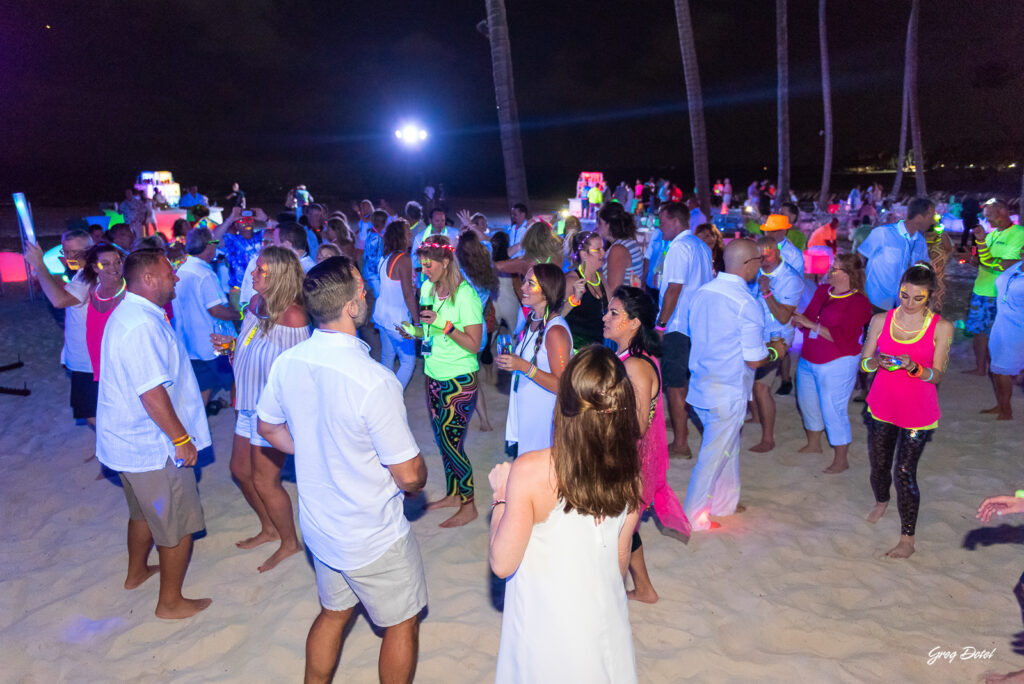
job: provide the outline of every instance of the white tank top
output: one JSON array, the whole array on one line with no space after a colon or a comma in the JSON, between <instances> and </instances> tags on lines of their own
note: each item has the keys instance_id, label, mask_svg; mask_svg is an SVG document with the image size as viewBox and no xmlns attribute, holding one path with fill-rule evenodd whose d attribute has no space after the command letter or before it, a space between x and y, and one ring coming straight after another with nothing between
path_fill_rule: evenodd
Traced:
<instances>
[{"instance_id":1,"label":"white tank top","mask_svg":"<svg viewBox=\"0 0 1024 684\"><path fill-rule=\"evenodd\" d=\"M392 331L404 321L410 321L411 317L403 294L401 281L391 279L388 275L388 266L391 261L390 255L386 258L382 258L378 265L378 272L380 283L379 295L376 300L372 319L375 325L385 330Z\"/></svg>"}]
</instances>

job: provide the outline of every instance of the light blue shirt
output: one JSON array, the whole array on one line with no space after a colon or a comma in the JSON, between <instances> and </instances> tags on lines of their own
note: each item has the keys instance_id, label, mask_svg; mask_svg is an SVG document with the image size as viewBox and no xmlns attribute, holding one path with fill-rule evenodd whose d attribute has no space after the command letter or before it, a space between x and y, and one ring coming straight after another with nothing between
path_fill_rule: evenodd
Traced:
<instances>
[{"instance_id":1,"label":"light blue shirt","mask_svg":"<svg viewBox=\"0 0 1024 684\"><path fill-rule=\"evenodd\" d=\"M658 289L659 283L656 274L661 270L668 246L663 238L661 229L655 229L647 243L644 253L644 257L648 262L647 278L645 282L647 286L653 289Z\"/></svg>"},{"instance_id":2,"label":"light blue shirt","mask_svg":"<svg viewBox=\"0 0 1024 684\"><path fill-rule=\"evenodd\" d=\"M188 256L186 260L177 270L179 281L175 287L176 296L172 301L175 329L181 338L190 359L210 361L217 357L210 338L211 334L215 332L215 320L208 310L218 304L229 304L219 284L216 275L211 265L197 256Z\"/></svg>"},{"instance_id":3,"label":"light blue shirt","mask_svg":"<svg viewBox=\"0 0 1024 684\"><path fill-rule=\"evenodd\" d=\"M778 245L780 253L784 262L803 278L805 274L805 267L802 250L795 246L788 238L784 238Z\"/></svg>"},{"instance_id":4,"label":"light blue shirt","mask_svg":"<svg viewBox=\"0 0 1024 684\"><path fill-rule=\"evenodd\" d=\"M895 224L890 224L876 227L858 248L859 253L867 259L865 293L873 306L885 310L892 309L895 305L898 293L899 283L905 271L913 264L919 261L930 261L925 240L922 234L916 232L912 237L906 229L903 220Z\"/></svg>"},{"instance_id":5,"label":"light blue shirt","mask_svg":"<svg viewBox=\"0 0 1024 684\"><path fill-rule=\"evenodd\" d=\"M788 306L794 306L798 305L804 290L804 280L787 263L780 263L773 272L767 273L762 270L759 275L766 275L771 281L771 289L773 298L781 304ZM792 344L795 331L791 322L786 324L779 322L772 313L764 297L756 280L750 287L751 294L760 301L763 310L765 325L763 339L767 342L773 337L782 337L786 342L787 346Z\"/></svg>"},{"instance_id":6,"label":"light blue shirt","mask_svg":"<svg viewBox=\"0 0 1024 684\"><path fill-rule=\"evenodd\" d=\"M1013 323L1020 328L1024 328L1024 261L1002 273L995 280L996 292L997 317Z\"/></svg>"},{"instance_id":7,"label":"light blue shirt","mask_svg":"<svg viewBox=\"0 0 1024 684\"><path fill-rule=\"evenodd\" d=\"M686 401L697 408L710 409L750 399L754 380L754 370L747 365L746 361L760 361L768 355L763 336L764 320L762 308L750 293L747 283L737 275L721 272L717 277L699 289L690 304L689 319L690 337L692 342L689 363L691 378Z\"/></svg>"}]
</instances>

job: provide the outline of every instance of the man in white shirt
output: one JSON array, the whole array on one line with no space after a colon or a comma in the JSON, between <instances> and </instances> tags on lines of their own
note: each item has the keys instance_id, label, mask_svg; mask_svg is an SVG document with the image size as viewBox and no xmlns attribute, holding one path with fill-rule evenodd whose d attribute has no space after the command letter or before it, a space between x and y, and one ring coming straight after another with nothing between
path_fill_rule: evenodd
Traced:
<instances>
[{"instance_id":1,"label":"man in white shirt","mask_svg":"<svg viewBox=\"0 0 1024 684\"><path fill-rule=\"evenodd\" d=\"M795 271L782 261L777 244L771 237L762 237L756 242L762 256L760 273L756 282L751 284L751 294L761 303L765 324L763 336L766 342L775 339L782 339L788 349L792 344L795 330L790 320L804 292L804 281ZM749 450L753 452L762 453L774 450L774 429L776 409L770 383L772 373L778 369L782 375L781 368L785 357L756 369L753 392L754 400L762 430L761 441Z\"/></svg>"},{"instance_id":2,"label":"man in white shirt","mask_svg":"<svg viewBox=\"0 0 1024 684\"><path fill-rule=\"evenodd\" d=\"M274 234L274 244L291 249L298 257L304 272L308 272L316 263L306 249L306 238L305 229L299 223L282 223L276 227Z\"/></svg>"},{"instance_id":3,"label":"man in white shirt","mask_svg":"<svg viewBox=\"0 0 1024 684\"><path fill-rule=\"evenodd\" d=\"M174 327L181 337L193 367L202 395L204 405L220 390L230 391L233 381L231 367L226 356L219 356L214 349L210 335L219 331L217 321L233 322L238 319L238 313L228 305L228 300L211 265L218 245L208 228L193 228L186 236L185 248L188 256L177 272L176 296L173 300ZM226 332L226 326L219 326Z\"/></svg>"},{"instance_id":4,"label":"man in white shirt","mask_svg":"<svg viewBox=\"0 0 1024 684\"><path fill-rule=\"evenodd\" d=\"M414 237L411 249L411 259L417 284L421 285L425 278L422 274L422 271L417 253L418 248L426 238L435 235L445 235L453 246L457 243L458 231L453 227L446 226L446 214L444 210L436 207L430 211L429 218L429 223L426 229ZM509 253L511 257L511 247Z\"/></svg>"},{"instance_id":5,"label":"man in white shirt","mask_svg":"<svg viewBox=\"0 0 1024 684\"><path fill-rule=\"evenodd\" d=\"M306 682L329 682L337 665L343 632L357 603L361 603L374 624L385 629L379 663L380 681L411 682L418 654L418 616L428 601L420 551L403 512L403 490L414 495L426 483L426 466L409 428L401 387L393 372L374 361L356 332L368 315L362 278L350 259L332 256L309 272L302 287L307 310L319 325L311 337L286 351L275 360L258 405L258 433L283 453L295 453L300 525L306 545L313 555L321 610L307 636Z\"/></svg>"},{"instance_id":6,"label":"man in white shirt","mask_svg":"<svg viewBox=\"0 0 1024 684\"><path fill-rule=\"evenodd\" d=\"M696 410L704 426L700 451L692 472L684 504L684 510L695 530L706 530L718 525L711 522L710 516L724 516L742 511L738 506L740 488L739 471L740 434L754 379L754 369L777 359L786 350L782 340L772 341L766 346L763 338L764 320L762 308L749 292L748 285L757 275L762 257L755 242L740 238L727 244L724 255L726 270L698 290L691 303L688 319L692 346L689 362L691 377L687 399Z\"/></svg>"},{"instance_id":7,"label":"man in white shirt","mask_svg":"<svg viewBox=\"0 0 1024 684\"><path fill-rule=\"evenodd\" d=\"M656 326L663 331L662 378L668 400L673 436L668 452L689 458L693 455L687 443L688 433L686 400L689 377L688 365L691 347L688 324L690 303L697 290L712 279L712 252L704 242L691 234L687 227L690 214L686 207L678 203L662 204L659 212L661 230L667 249L659 282L659 315Z\"/></svg>"},{"instance_id":8,"label":"man in white shirt","mask_svg":"<svg viewBox=\"0 0 1024 684\"><path fill-rule=\"evenodd\" d=\"M26 243L24 254L26 261L35 268L37 278L43 292L53 307L64 310L64 344L61 354L61 362L71 376L70 404L75 421L85 420L91 427L95 427L97 385L93 378L93 370L86 342L86 320L90 288L81 270L84 264L87 252L94 244L87 231L76 229L65 232L61 239L62 246L60 259L70 277L62 278L51 273L44 262L42 249L36 243Z\"/></svg>"},{"instance_id":9,"label":"man in white shirt","mask_svg":"<svg viewBox=\"0 0 1024 684\"><path fill-rule=\"evenodd\" d=\"M181 590L192 546L192 535L206 527L193 469L198 451L212 444L199 389L185 350L166 318L163 306L175 297L176 274L161 250L142 249L128 256L122 269L128 292L108 320L102 342L97 420L97 459L120 475L129 510L128 537L128 571L124 587L134 589L159 570L146 564L150 549L155 543L159 558L160 588L155 614L164 619L187 618L209 606L210 599L185 599Z\"/></svg>"},{"instance_id":10,"label":"man in white shirt","mask_svg":"<svg viewBox=\"0 0 1024 684\"><path fill-rule=\"evenodd\" d=\"M509 245L508 252L510 259L519 255L521 251L521 243L530 224L528 208L524 203L517 203L512 206L510 213L511 222L509 228Z\"/></svg>"}]
</instances>

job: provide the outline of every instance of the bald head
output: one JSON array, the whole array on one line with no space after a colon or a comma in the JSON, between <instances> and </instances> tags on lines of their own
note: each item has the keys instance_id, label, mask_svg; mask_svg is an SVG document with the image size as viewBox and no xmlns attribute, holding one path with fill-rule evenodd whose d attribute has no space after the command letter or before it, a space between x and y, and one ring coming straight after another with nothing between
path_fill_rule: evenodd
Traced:
<instances>
[{"instance_id":1,"label":"bald head","mask_svg":"<svg viewBox=\"0 0 1024 684\"><path fill-rule=\"evenodd\" d=\"M726 245L724 252L725 269L727 273L740 276L747 282L751 281L760 267L760 254L757 244L752 239L734 239Z\"/></svg>"}]
</instances>

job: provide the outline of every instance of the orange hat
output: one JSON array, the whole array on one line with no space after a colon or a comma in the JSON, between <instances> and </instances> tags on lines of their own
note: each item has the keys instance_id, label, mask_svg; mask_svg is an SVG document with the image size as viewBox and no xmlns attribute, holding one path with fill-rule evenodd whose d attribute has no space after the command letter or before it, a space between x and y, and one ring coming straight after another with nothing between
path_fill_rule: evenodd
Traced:
<instances>
[{"instance_id":1,"label":"orange hat","mask_svg":"<svg viewBox=\"0 0 1024 684\"><path fill-rule=\"evenodd\" d=\"M782 231L790 229L792 227L787 217L779 214L772 214L767 217L766 223L761 225L760 227L763 232L767 232Z\"/></svg>"}]
</instances>

